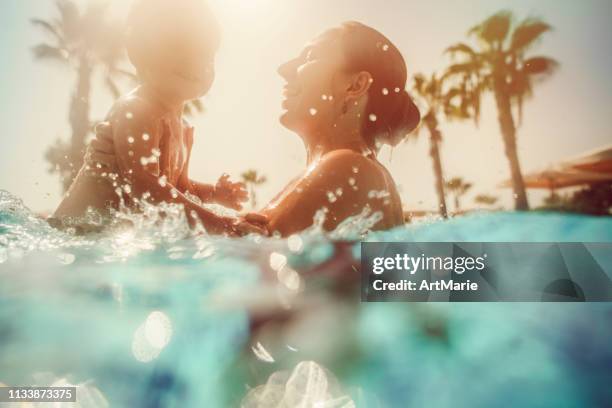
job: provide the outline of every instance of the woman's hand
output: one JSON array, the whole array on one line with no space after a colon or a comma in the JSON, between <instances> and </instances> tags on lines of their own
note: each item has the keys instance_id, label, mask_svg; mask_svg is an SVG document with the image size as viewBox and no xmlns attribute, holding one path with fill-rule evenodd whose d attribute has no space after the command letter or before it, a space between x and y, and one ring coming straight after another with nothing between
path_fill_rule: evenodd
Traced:
<instances>
[{"instance_id":1,"label":"woman's hand","mask_svg":"<svg viewBox=\"0 0 612 408\"><path fill-rule=\"evenodd\" d=\"M241 182L234 183L229 180L229 175L223 174L219 179L214 187L213 200L214 201L219 204L238 211L242 209L242 203L248 201L248 195L245 184Z\"/></svg>"},{"instance_id":2,"label":"woman's hand","mask_svg":"<svg viewBox=\"0 0 612 408\"><path fill-rule=\"evenodd\" d=\"M254 233L266 236L270 235L267 224L268 224L268 218L262 214L254 213L248 213L243 217L239 218L234 224L234 228L239 235L246 235Z\"/></svg>"},{"instance_id":3,"label":"woman's hand","mask_svg":"<svg viewBox=\"0 0 612 408\"><path fill-rule=\"evenodd\" d=\"M85 159L85 163L89 166L89 170L98 173L118 173L118 167L114 148L112 130L110 123L106 122L102 122L95 126L96 137L91 141L86 150Z\"/></svg>"}]
</instances>

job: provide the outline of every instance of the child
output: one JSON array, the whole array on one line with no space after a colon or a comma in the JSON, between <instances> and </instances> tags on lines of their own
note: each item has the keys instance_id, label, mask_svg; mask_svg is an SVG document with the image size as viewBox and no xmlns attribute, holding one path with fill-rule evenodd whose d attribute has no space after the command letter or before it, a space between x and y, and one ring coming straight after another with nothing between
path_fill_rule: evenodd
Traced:
<instances>
[{"instance_id":1,"label":"child","mask_svg":"<svg viewBox=\"0 0 612 408\"><path fill-rule=\"evenodd\" d=\"M204 0L136 0L128 17L127 47L130 60L137 70L140 86L117 101L111 109L104 124L96 128L96 137L88 148L85 163L54 215L57 220L72 217L82 217L90 208L107 214L110 208L119 208L122 202L131 207L142 199L155 203L165 202L182 204L192 225L199 218L208 232L237 234L257 230L245 221L229 217L221 217L205 209L189 198L190 193L204 202L214 202L239 210L242 203L248 199L243 183L231 183L224 174L215 186L198 183L188 179L188 169L193 140L193 128L181 117L185 102L206 95L214 79L214 59L219 41L218 25Z\"/></svg>"}]
</instances>

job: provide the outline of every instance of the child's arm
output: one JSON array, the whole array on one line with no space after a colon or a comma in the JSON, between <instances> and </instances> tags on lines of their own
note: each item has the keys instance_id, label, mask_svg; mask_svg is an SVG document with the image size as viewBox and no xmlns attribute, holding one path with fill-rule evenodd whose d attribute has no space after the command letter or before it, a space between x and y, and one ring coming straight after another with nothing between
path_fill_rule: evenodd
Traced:
<instances>
[{"instance_id":1,"label":"child's arm","mask_svg":"<svg viewBox=\"0 0 612 408\"><path fill-rule=\"evenodd\" d=\"M194 221L194 215L199 217L207 231L211 233L236 233L234 226L236 219L228 217L221 217L203 208L190 200L172 184L160 179L160 172L158 160L160 139L162 130L160 122L156 119L146 101L139 98L134 98L115 112L111 118L111 125L119 174L126 178L131 189L131 194L138 198L142 197L147 192L150 196L150 200L155 203L168 202L183 204L190 224Z\"/></svg>"},{"instance_id":2,"label":"child's arm","mask_svg":"<svg viewBox=\"0 0 612 408\"><path fill-rule=\"evenodd\" d=\"M242 209L242 202L246 202L248 199L248 195L244 183L240 182L236 183L229 181L229 175L223 174L219 179L215 185L206 184L190 180L190 190L204 202L211 202L219 204L238 211Z\"/></svg>"},{"instance_id":3,"label":"child's arm","mask_svg":"<svg viewBox=\"0 0 612 408\"><path fill-rule=\"evenodd\" d=\"M191 152L193 141L193 134L190 134L190 139L188 142L188 155L189 155L180 178L179 185L182 191L187 191L196 196L204 203L216 203L238 211L242 209L242 202L248 201L248 194L246 190L246 186L242 182L234 183L229 180L229 175L223 174L219 179L215 185L197 182L190 179L188 174L189 164L191 156Z\"/></svg>"}]
</instances>

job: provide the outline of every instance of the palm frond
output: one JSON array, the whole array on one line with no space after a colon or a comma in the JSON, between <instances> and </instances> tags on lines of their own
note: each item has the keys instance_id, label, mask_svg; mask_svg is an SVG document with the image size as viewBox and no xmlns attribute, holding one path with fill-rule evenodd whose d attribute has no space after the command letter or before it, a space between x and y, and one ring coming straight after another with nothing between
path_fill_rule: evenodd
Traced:
<instances>
[{"instance_id":1,"label":"palm frond","mask_svg":"<svg viewBox=\"0 0 612 408\"><path fill-rule=\"evenodd\" d=\"M56 3L60 15L60 19L57 24L57 25L61 30L63 38L68 42L76 40L79 36L79 32L81 27L80 22L80 12L75 2L71 0L57 0Z\"/></svg>"},{"instance_id":2,"label":"palm frond","mask_svg":"<svg viewBox=\"0 0 612 408\"><path fill-rule=\"evenodd\" d=\"M66 62L68 59L68 53L64 49L54 46L47 44L39 44L31 48L35 58L41 60L53 60L61 62Z\"/></svg>"},{"instance_id":3,"label":"palm frond","mask_svg":"<svg viewBox=\"0 0 612 408\"><path fill-rule=\"evenodd\" d=\"M52 35L56 40L59 45L63 44L64 40L61 34L59 29L53 24L49 22L42 19L33 18L29 20L33 25L42 28L46 32Z\"/></svg>"},{"instance_id":4,"label":"palm frond","mask_svg":"<svg viewBox=\"0 0 612 408\"><path fill-rule=\"evenodd\" d=\"M418 73L413 76L413 90L415 90L417 94L421 95L419 96L424 96L424 92L425 84L426 80L424 75L422 73Z\"/></svg>"},{"instance_id":5,"label":"palm frond","mask_svg":"<svg viewBox=\"0 0 612 408\"><path fill-rule=\"evenodd\" d=\"M445 82L452 77L460 76L461 77L477 75L480 75L480 71L482 67L478 61L473 60L467 62L452 64L447 68L441 78L441 81Z\"/></svg>"},{"instance_id":6,"label":"palm frond","mask_svg":"<svg viewBox=\"0 0 612 408\"><path fill-rule=\"evenodd\" d=\"M453 58L458 54L463 54L468 56L469 57L474 58L477 54L475 50L470 47L470 46L464 43L460 42L453 45L447 48L443 53L450 54L451 58Z\"/></svg>"},{"instance_id":7,"label":"palm frond","mask_svg":"<svg viewBox=\"0 0 612 408\"><path fill-rule=\"evenodd\" d=\"M552 74L560 64L552 58L540 56L536 56L524 60L523 65L523 71L529 75L542 75L547 76Z\"/></svg>"},{"instance_id":8,"label":"palm frond","mask_svg":"<svg viewBox=\"0 0 612 408\"><path fill-rule=\"evenodd\" d=\"M506 38L510 30L512 19L512 12L504 10L493 15L471 29L469 34L473 34L491 46L495 44L501 44Z\"/></svg>"},{"instance_id":9,"label":"palm frond","mask_svg":"<svg viewBox=\"0 0 612 408\"><path fill-rule=\"evenodd\" d=\"M515 52L523 52L536 42L543 34L553 29L550 25L538 19L528 18L522 22L515 28L509 48Z\"/></svg>"}]
</instances>

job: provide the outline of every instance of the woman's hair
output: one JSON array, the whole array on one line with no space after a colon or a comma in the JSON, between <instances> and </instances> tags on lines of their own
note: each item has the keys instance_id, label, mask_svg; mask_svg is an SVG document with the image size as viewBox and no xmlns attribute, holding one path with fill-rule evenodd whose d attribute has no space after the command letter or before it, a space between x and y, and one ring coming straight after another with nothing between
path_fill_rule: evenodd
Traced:
<instances>
[{"instance_id":1,"label":"woman's hair","mask_svg":"<svg viewBox=\"0 0 612 408\"><path fill-rule=\"evenodd\" d=\"M127 19L127 49L130 60L138 70L155 65L173 58L180 49L197 46L199 52L207 51L212 52L217 50L220 40L219 27L216 19L205 0L134 0Z\"/></svg>"},{"instance_id":2,"label":"woman's hair","mask_svg":"<svg viewBox=\"0 0 612 408\"><path fill-rule=\"evenodd\" d=\"M368 92L368 101L362 127L363 133L366 141L370 146L374 146L378 143L384 143L394 146L404 139L418 124L420 120L420 112L405 89L407 78L407 71L405 61L398 49L382 34L376 30L358 22L350 22L342 23L341 32L342 41L349 70L357 72L364 71L369 72L374 80Z\"/></svg>"}]
</instances>

